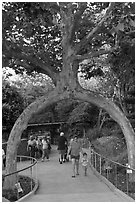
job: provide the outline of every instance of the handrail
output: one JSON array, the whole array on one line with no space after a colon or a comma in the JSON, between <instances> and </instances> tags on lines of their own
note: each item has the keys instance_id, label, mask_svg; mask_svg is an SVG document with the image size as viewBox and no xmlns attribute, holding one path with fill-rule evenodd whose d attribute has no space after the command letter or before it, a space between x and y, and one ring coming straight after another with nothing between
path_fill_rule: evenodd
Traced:
<instances>
[{"instance_id":1,"label":"handrail","mask_svg":"<svg viewBox=\"0 0 137 204\"><path fill-rule=\"evenodd\" d=\"M94 169L100 174L112 183L117 188L134 199L135 199L135 183L134 179L135 173L135 169L131 168L127 163L127 166L124 165L114 161L110 159L105 157L106 156L101 155L93 150L90 145L91 155L91 164Z\"/></svg>"},{"instance_id":2,"label":"handrail","mask_svg":"<svg viewBox=\"0 0 137 204\"><path fill-rule=\"evenodd\" d=\"M96 152L92 149L90 150L94 151L95 154L102 157L103 158L110 161L111 162L121 166L132 170L134 171L136 170L130 167L128 167L122 164L112 160L108 158L103 155L100 154Z\"/></svg>"},{"instance_id":3,"label":"handrail","mask_svg":"<svg viewBox=\"0 0 137 204\"><path fill-rule=\"evenodd\" d=\"M38 161L34 158L29 156L24 156L18 155L17 158L20 158L21 157L33 160L35 160L34 163L33 163L27 167L24 168L20 170L18 170L14 172L8 174L2 175L5 177L12 175L16 173L18 173L28 169L35 165L37 162Z\"/></svg>"},{"instance_id":4,"label":"handrail","mask_svg":"<svg viewBox=\"0 0 137 204\"><path fill-rule=\"evenodd\" d=\"M11 173L3 175L3 177L4 179L9 176L9 177L15 174L17 179L14 189L16 189L16 191L14 191L13 196L14 201L17 201L28 193L28 194L33 191L33 190L37 185L38 181L37 172L37 160L35 158L28 156L18 156L15 158L20 158L19 162L18 160L17 163L18 167L20 167L20 165L26 161L29 162L31 161L31 164L28 164L27 162L27 167L25 167ZM24 192L25 189L21 188L26 186L23 186L27 184L21 182L22 175L24 178L24 176L29 178L28 181L27 193L26 190L24 195ZM4 197L9 195L3 190L5 192L2 192L7 194L4 194ZM21 157L22 158L26 159L23 161L21 161ZM19 172L25 172L23 173L19 174L21 173ZM16 194L16 199L15 196L15 192ZM9 198L7 197L6 197L7 199Z\"/></svg>"},{"instance_id":5,"label":"handrail","mask_svg":"<svg viewBox=\"0 0 137 204\"><path fill-rule=\"evenodd\" d=\"M99 172L97 174L99 175L100 173L102 180L105 176L104 182L107 182L107 180L113 184L116 188L120 190L125 194L126 194L132 198L133 199L135 199L135 169L130 167L130 165L128 164L124 165L110 159L94 151L94 150L92 147L91 143L87 138L83 138L82 141L82 147L86 149L89 149L90 153L90 164L91 168L95 170L95 172Z\"/></svg>"}]
</instances>

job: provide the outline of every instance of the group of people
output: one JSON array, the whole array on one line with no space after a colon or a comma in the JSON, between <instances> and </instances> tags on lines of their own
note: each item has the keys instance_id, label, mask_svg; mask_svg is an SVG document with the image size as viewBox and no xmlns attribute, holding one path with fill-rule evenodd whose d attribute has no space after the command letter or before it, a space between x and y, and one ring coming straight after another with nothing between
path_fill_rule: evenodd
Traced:
<instances>
[{"instance_id":1,"label":"group of people","mask_svg":"<svg viewBox=\"0 0 137 204\"><path fill-rule=\"evenodd\" d=\"M83 152L82 148L78 140L77 136L73 136L75 137L69 141L71 142L68 144L68 142L62 131L60 134L60 136L58 142L58 147L59 155L59 160L60 164L64 163L67 159L70 155L70 157L72 161L72 169L73 175L72 173L72 178L75 178L76 175L79 175L79 170L80 156L80 152L82 155L81 162L83 170L84 170L84 174L86 177L87 173L88 165L89 165L88 156L86 152Z\"/></svg>"},{"instance_id":2,"label":"group of people","mask_svg":"<svg viewBox=\"0 0 137 204\"><path fill-rule=\"evenodd\" d=\"M29 138L27 146L27 151L28 151L30 156L34 158L41 158L42 163L45 159L46 157L48 162L49 160L49 155L51 148L50 136L48 135L46 136L45 136L42 138L41 138L30 136L30 140Z\"/></svg>"},{"instance_id":3,"label":"group of people","mask_svg":"<svg viewBox=\"0 0 137 204\"><path fill-rule=\"evenodd\" d=\"M87 174L88 164L89 166L88 156L86 152L84 152L79 141L78 140L77 136L75 136L68 142L64 134L64 132L61 132L58 141L58 148L57 148L59 152L59 163L62 164L71 159L72 163L72 178L75 178L77 174L78 176L79 174L79 167L80 161L81 159L81 164L84 171L84 175L86 176ZM41 158L42 163L44 160L45 162L45 157L49 162L49 154L51 147L50 143L50 139L49 135L42 138L33 138L35 137L31 136L28 142L27 149L28 150L31 157L38 158L36 157ZM80 158L80 154L82 155Z\"/></svg>"}]
</instances>

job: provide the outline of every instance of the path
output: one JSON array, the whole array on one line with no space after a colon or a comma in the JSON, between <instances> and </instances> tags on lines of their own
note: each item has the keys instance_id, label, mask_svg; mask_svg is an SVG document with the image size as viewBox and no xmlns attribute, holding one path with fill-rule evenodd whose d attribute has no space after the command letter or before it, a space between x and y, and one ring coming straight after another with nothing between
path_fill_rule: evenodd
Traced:
<instances>
[{"instance_id":1,"label":"path","mask_svg":"<svg viewBox=\"0 0 137 204\"><path fill-rule=\"evenodd\" d=\"M57 151L55 147L53 147L52 152L50 156L50 160L48 163L47 161L43 162L39 161L38 164L38 178L40 185L39 189L37 190L36 194L33 195L22 201L25 202L128 202L125 198L120 195L119 196L114 192L112 192L106 184L102 182L95 176L91 170L91 169L88 170L88 174L89 175L85 176L84 175L81 167L80 170L80 175L75 178L72 178L72 171L71 162L68 162L63 164L59 164L58 159L58 155Z\"/></svg>"}]
</instances>

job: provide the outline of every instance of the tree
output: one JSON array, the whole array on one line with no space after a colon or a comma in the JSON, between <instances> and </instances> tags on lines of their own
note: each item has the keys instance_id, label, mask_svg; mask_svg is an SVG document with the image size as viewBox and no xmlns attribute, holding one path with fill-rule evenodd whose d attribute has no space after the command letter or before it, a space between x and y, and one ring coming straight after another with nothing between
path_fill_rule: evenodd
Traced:
<instances>
[{"instance_id":1,"label":"tree","mask_svg":"<svg viewBox=\"0 0 137 204\"><path fill-rule=\"evenodd\" d=\"M26 106L33 102L34 101L39 97L47 93L47 92L52 90L54 86L53 85L51 79L46 75L39 73L33 72L29 74L28 75L25 71L21 73L17 73L16 75L15 71L11 68L6 68L8 67L4 68L3 69L3 76L4 80L9 81L9 82L11 85L16 87L16 88L20 93L26 102Z\"/></svg>"},{"instance_id":2,"label":"tree","mask_svg":"<svg viewBox=\"0 0 137 204\"><path fill-rule=\"evenodd\" d=\"M115 100L119 103L120 107L126 115L127 117L129 114L129 112L127 102L127 98L130 98L130 93L132 90L132 94L134 92L135 88L135 39L134 32L129 29L129 31L124 37L122 33L122 39L120 40L119 47L115 52L110 55L110 59L109 59L111 63L111 67L116 76L117 76L118 80L117 93L119 93L115 96ZM134 27L133 20L131 19L126 19L132 26L133 29ZM134 97L132 97L133 101L133 104L135 104Z\"/></svg>"},{"instance_id":3,"label":"tree","mask_svg":"<svg viewBox=\"0 0 137 204\"><path fill-rule=\"evenodd\" d=\"M15 86L11 86L8 82L3 80L2 87L2 124L3 126L7 126L11 129L17 119L23 111L25 105L24 100L20 93L18 91L16 87Z\"/></svg>"},{"instance_id":4,"label":"tree","mask_svg":"<svg viewBox=\"0 0 137 204\"><path fill-rule=\"evenodd\" d=\"M72 111L69 116L69 117L67 121L70 125L74 123L74 124L78 123L82 123L86 124L86 123L90 125L90 127L93 127L95 124L97 119L98 109L97 107L88 103L84 102L80 103L72 110Z\"/></svg>"},{"instance_id":5,"label":"tree","mask_svg":"<svg viewBox=\"0 0 137 204\"><path fill-rule=\"evenodd\" d=\"M12 66L17 71L21 71L23 66L28 72L34 71L41 72L49 76L52 80L55 86L54 90L38 99L27 107L16 121L10 134L7 147L7 151L6 174L16 170L16 154L17 150L23 130L27 128L27 124L32 116L51 104L56 103L61 100L72 98L94 104L101 108L106 110L110 115L120 126L126 138L128 154L128 159L131 167L134 167L135 146L134 139L134 131L130 123L122 111L115 105L113 101L95 92L83 89L79 84L77 75L80 62L86 59L92 58L101 55L108 54L114 51L115 47L115 37L110 37L110 30L114 24L118 25L124 6L134 7L133 3L90 3L82 2L76 3L66 2L52 3L12 2L3 4L3 66ZM11 177L6 177L4 184L4 188L13 188L16 181L15 175Z\"/></svg>"}]
</instances>

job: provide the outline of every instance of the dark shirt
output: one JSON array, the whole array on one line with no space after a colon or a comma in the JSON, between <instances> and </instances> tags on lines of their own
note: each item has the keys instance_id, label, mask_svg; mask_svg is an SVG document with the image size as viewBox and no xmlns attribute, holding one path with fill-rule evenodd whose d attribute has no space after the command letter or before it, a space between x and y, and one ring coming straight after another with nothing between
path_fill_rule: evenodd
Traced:
<instances>
[{"instance_id":1,"label":"dark shirt","mask_svg":"<svg viewBox=\"0 0 137 204\"><path fill-rule=\"evenodd\" d=\"M67 140L64 136L60 136L58 140L58 150L65 150L66 146L66 144L64 144L68 141Z\"/></svg>"}]
</instances>

